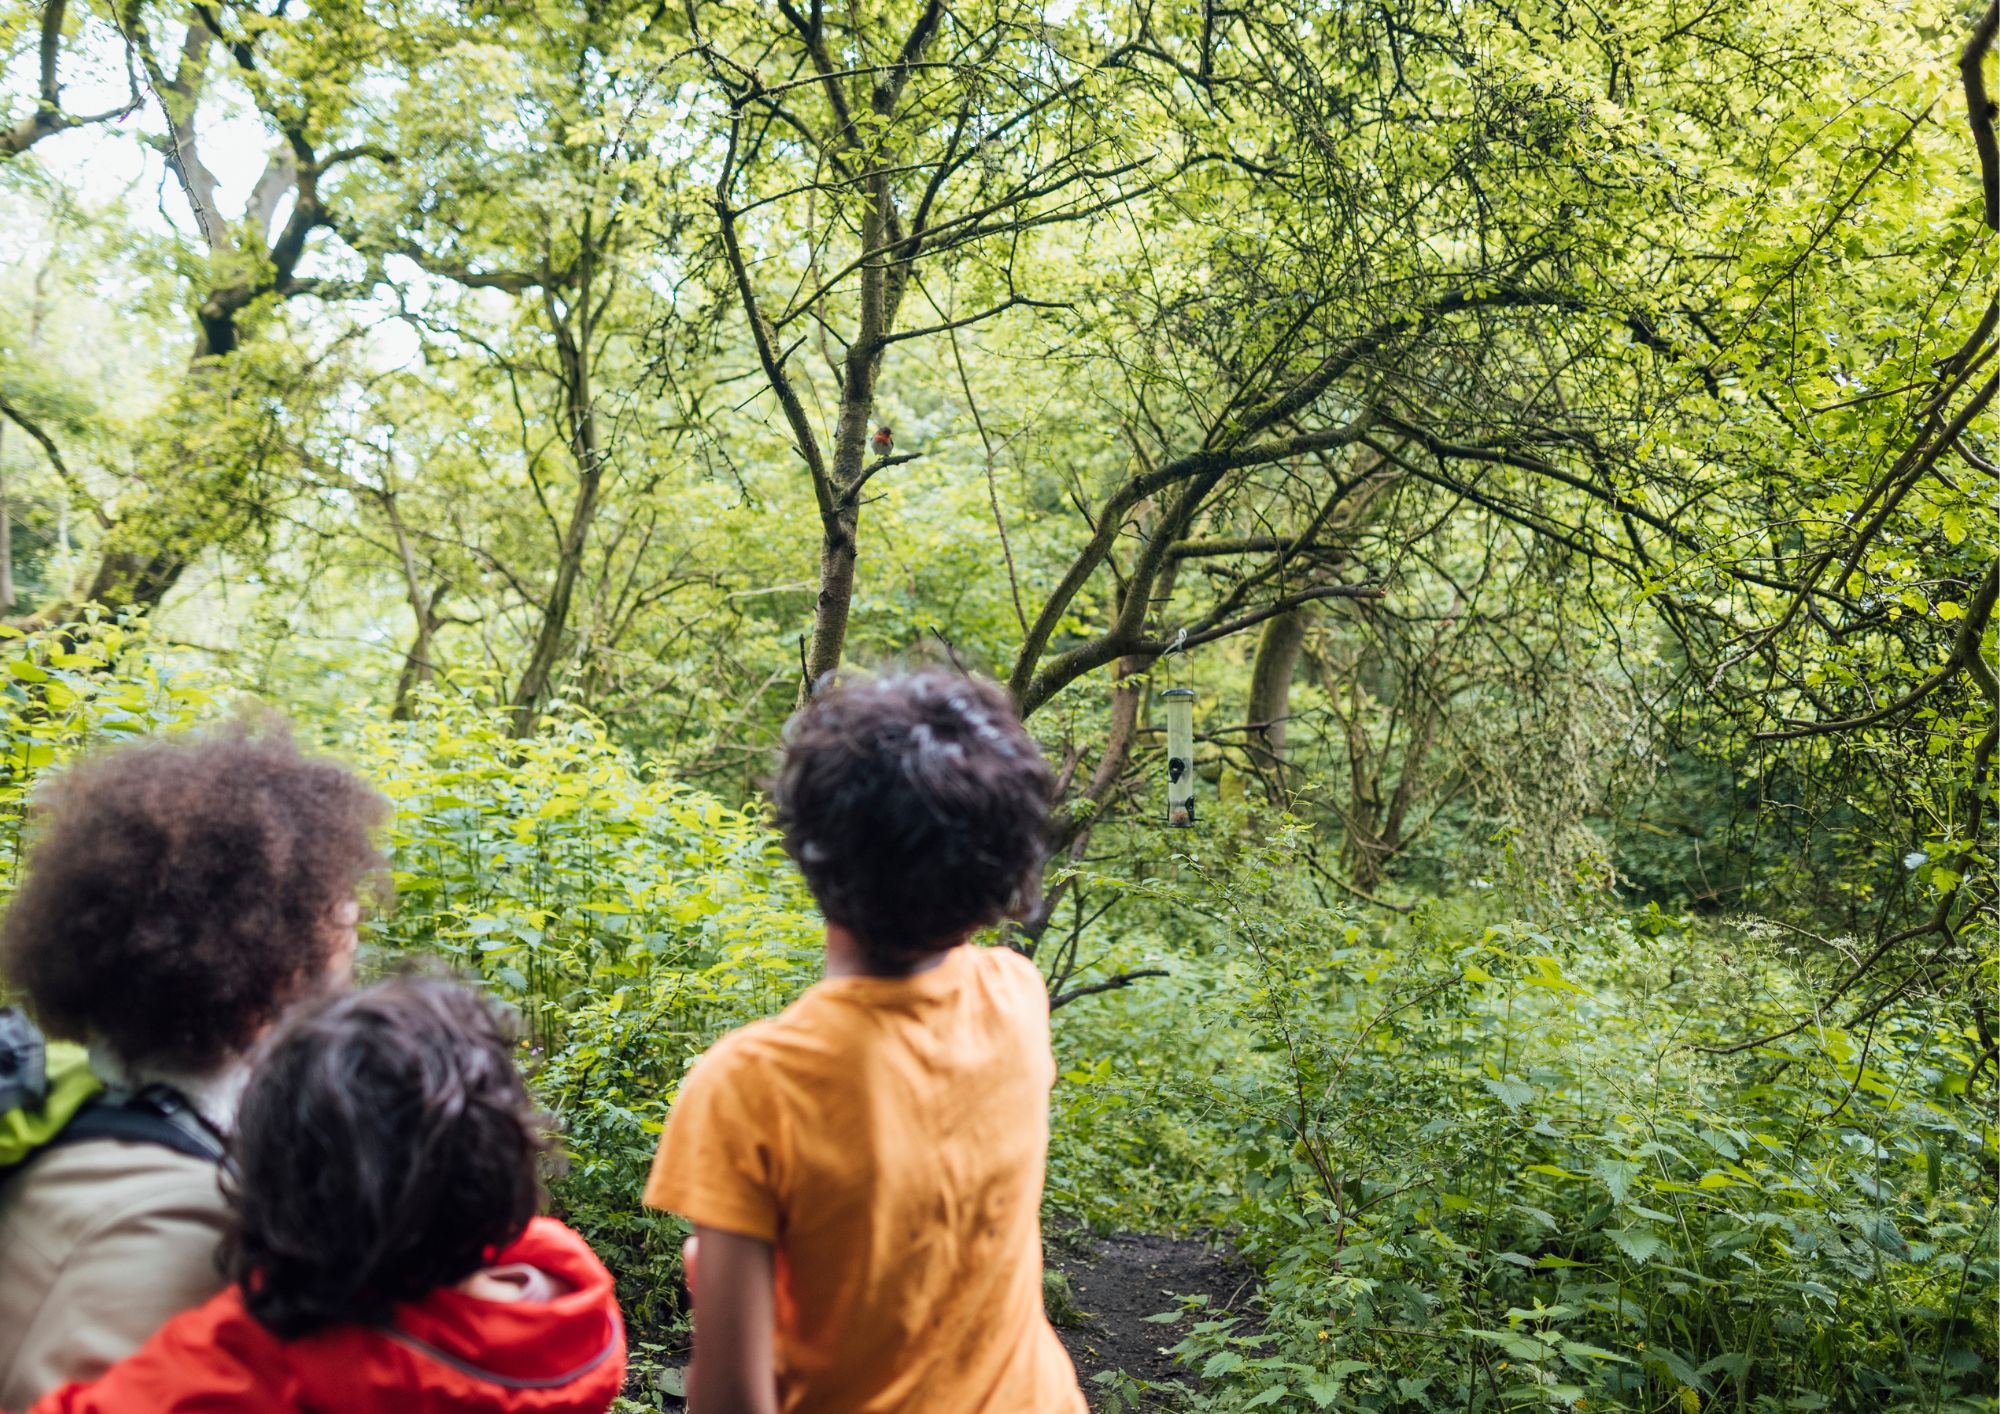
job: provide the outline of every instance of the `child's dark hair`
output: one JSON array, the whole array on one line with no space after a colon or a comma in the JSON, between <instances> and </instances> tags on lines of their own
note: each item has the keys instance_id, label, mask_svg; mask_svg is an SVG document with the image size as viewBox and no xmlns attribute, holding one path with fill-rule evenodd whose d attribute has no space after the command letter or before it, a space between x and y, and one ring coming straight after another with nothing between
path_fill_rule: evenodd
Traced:
<instances>
[{"instance_id":1,"label":"child's dark hair","mask_svg":"<svg viewBox=\"0 0 2000 1414\"><path fill-rule=\"evenodd\" d=\"M798 863L825 917L854 932L878 972L898 974L968 931L1023 912L1043 861L1053 774L999 686L985 680L936 670L839 681L827 687L789 723L785 758L772 792L787 852Z\"/></svg>"},{"instance_id":2,"label":"child's dark hair","mask_svg":"<svg viewBox=\"0 0 2000 1414\"><path fill-rule=\"evenodd\" d=\"M437 977L405 976L312 1006L282 1023L252 1077L239 1112L231 1190L239 1225L225 1262L251 1313L274 1333L289 1339L335 1323L381 1323L395 1306L468 1277L523 1232L542 1199L538 1164L548 1136L511 1056L508 1031L491 1004L464 986Z\"/></svg>"}]
</instances>

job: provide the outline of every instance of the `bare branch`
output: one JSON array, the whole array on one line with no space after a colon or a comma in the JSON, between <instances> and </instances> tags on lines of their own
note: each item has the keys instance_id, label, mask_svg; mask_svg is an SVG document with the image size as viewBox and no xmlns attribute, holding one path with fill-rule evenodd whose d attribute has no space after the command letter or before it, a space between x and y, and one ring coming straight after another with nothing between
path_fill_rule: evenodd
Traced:
<instances>
[{"instance_id":1,"label":"bare branch","mask_svg":"<svg viewBox=\"0 0 2000 1414\"><path fill-rule=\"evenodd\" d=\"M1042 301L1019 295L1012 295L999 304L973 315L942 323L889 333L877 341L880 346L964 328L994 317L1010 309L1021 307L1044 309L1067 309L1073 306L1067 301Z\"/></svg>"},{"instance_id":2,"label":"bare branch","mask_svg":"<svg viewBox=\"0 0 2000 1414\"><path fill-rule=\"evenodd\" d=\"M1755 732L1757 740L1785 740L1850 731L1877 723L1915 707L1963 670L1971 674L1989 700L2000 700L2000 687L1981 653L1981 639L2000 592L2000 560L1989 568L1966 611L1947 662L1935 673L1901 697L1873 711L1843 720L1800 724L1784 729Z\"/></svg>"},{"instance_id":3,"label":"bare branch","mask_svg":"<svg viewBox=\"0 0 2000 1414\"><path fill-rule=\"evenodd\" d=\"M851 484L846 487L838 503L839 509L851 509L858 504L859 494L868 481L882 470L918 459L924 454L912 452L883 456L865 466Z\"/></svg>"},{"instance_id":4,"label":"bare branch","mask_svg":"<svg viewBox=\"0 0 2000 1414\"><path fill-rule=\"evenodd\" d=\"M79 115L65 112L61 106L60 59L62 33L67 11L67 0L45 0L40 23L37 96L32 112L9 129L0 130L0 160L18 155L42 140L65 131L123 118L138 107L142 99L134 85L126 103L99 113Z\"/></svg>"},{"instance_id":5,"label":"bare branch","mask_svg":"<svg viewBox=\"0 0 2000 1414\"><path fill-rule=\"evenodd\" d=\"M1050 1006L1052 1011L1081 998L1127 987L1138 981L1149 978L1171 976L1170 971L1162 968L1144 968L1121 973L1097 982L1064 990L1051 997Z\"/></svg>"},{"instance_id":6,"label":"bare branch","mask_svg":"<svg viewBox=\"0 0 2000 1414\"><path fill-rule=\"evenodd\" d=\"M110 529L112 523L98 499L89 492L67 466L52 438L3 394L0 394L0 413L22 429L40 446L55 472L66 488L85 505L101 529Z\"/></svg>"},{"instance_id":7,"label":"bare branch","mask_svg":"<svg viewBox=\"0 0 2000 1414\"><path fill-rule=\"evenodd\" d=\"M1134 653L1164 653L1169 648L1189 649L1236 634L1308 603L1337 598L1362 599L1381 599L1387 592L1380 584L1342 585L1317 587L1287 595L1255 611L1174 640L1164 639L1142 640L1131 649Z\"/></svg>"}]
</instances>

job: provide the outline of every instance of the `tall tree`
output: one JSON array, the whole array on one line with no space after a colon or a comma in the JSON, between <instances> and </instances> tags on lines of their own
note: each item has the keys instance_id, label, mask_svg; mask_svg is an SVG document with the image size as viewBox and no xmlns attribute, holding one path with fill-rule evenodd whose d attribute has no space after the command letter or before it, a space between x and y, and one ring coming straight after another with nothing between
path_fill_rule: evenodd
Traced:
<instances>
[{"instance_id":1,"label":"tall tree","mask_svg":"<svg viewBox=\"0 0 2000 1414\"><path fill-rule=\"evenodd\" d=\"M176 405L147 451L137 493L120 496L116 516L107 516L76 599L44 607L37 619L56 622L89 603L116 611L156 606L201 552L227 541L257 519L254 479L267 457L287 455L284 437L258 409L274 393L264 371L231 365L259 309L291 298L354 293L343 282L301 273L314 235L331 224L320 183L332 171L377 154L365 146L326 147L322 135L336 128L353 94L344 79L355 59L292 20L244 6L194 4L156 10L134 0L116 15L129 56L159 104L163 133L141 138L157 147L186 203L195 235L189 290L191 353ZM232 219L219 206L219 179L206 157L201 114L225 84L249 100L275 141L242 209ZM62 0L49 0L43 11L43 36L62 33ZM298 82L303 71L316 76L310 87ZM161 29L178 30L178 40L160 36Z\"/></svg>"},{"instance_id":2,"label":"tall tree","mask_svg":"<svg viewBox=\"0 0 2000 1414\"><path fill-rule=\"evenodd\" d=\"M763 371L807 476L817 516L819 580L809 644L802 648L800 695L841 662L852 611L864 490L877 474L921 455L878 435L875 409L884 364L894 346L932 340L1047 301L1036 298L1024 254L1035 231L1101 216L1151 186L1158 166L1100 104L1098 87L1111 59L1086 37L1085 26L1044 24L1036 6L1004 3L829 9L814 0L805 7L688 6L688 26L727 117L713 200L720 245ZM914 289L933 310L929 323L912 321L906 310ZM971 311L946 306L944 282L968 292ZM810 346L825 367L817 376L799 355ZM831 382L831 417L817 385Z\"/></svg>"}]
</instances>

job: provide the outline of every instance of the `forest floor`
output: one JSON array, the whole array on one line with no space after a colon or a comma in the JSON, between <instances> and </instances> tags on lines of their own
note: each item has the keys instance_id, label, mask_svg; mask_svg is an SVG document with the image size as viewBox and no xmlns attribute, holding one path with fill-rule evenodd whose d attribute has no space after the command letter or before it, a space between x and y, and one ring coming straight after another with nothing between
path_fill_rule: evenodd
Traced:
<instances>
[{"instance_id":1,"label":"forest floor","mask_svg":"<svg viewBox=\"0 0 2000 1414\"><path fill-rule=\"evenodd\" d=\"M1077 1226L1050 1231L1046 1257L1048 1268L1061 1274L1068 1284L1068 1309L1050 1311L1093 1409L1100 1408L1105 1387L1094 1378L1104 1372L1121 1372L1149 1391L1141 1410L1166 1410L1175 1406L1174 1395L1193 1381L1163 1352L1178 1340L1174 1326L1147 1321L1146 1317L1178 1309L1182 1295L1207 1295L1210 1313L1246 1312L1257 1285L1255 1271L1231 1250L1198 1239L1127 1233L1097 1236ZM671 1391L665 1405L678 1410L682 1371L677 1365L660 1388Z\"/></svg>"},{"instance_id":2,"label":"forest floor","mask_svg":"<svg viewBox=\"0 0 2000 1414\"><path fill-rule=\"evenodd\" d=\"M1067 1279L1073 1311L1050 1310L1093 1408L1099 1407L1104 1388L1094 1376L1117 1370L1158 1394L1140 1405L1141 1409L1171 1409L1174 1389L1190 1386L1193 1377L1164 1352L1180 1339L1175 1325L1147 1321L1150 1316L1180 1309L1180 1296L1206 1295L1210 1315L1247 1312L1256 1288L1256 1272L1231 1250L1197 1239L1126 1233L1097 1236L1079 1229L1051 1232L1047 1265Z\"/></svg>"}]
</instances>

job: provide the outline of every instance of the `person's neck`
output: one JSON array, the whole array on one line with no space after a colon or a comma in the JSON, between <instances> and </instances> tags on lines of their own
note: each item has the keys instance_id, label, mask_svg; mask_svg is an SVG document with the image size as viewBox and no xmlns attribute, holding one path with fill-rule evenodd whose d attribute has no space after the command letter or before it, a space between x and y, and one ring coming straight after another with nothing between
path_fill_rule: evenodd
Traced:
<instances>
[{"instance_id":1,"label":"person's neck","mask_svg":"<svg viewBox=\"0 0 2000 1414\"><path fill-rule=\"evenodd\" d=\"M873 964L860 940L849 929L830 921L826 926L824 976L829 979L848 977L906 977L928 972L941 964L955 947L965 942L970 933L942 942L937 950L924 956L908 967L888 972Z\"/></svg>"},{"instance_id":2,"label":"person's neck","mask_svg":"<svg viewBox=\"0 0 2000 1414\"><path fill-rule=\"evenodd\" d=\"M233 1055L211 1070L194 1072L153 1065L131 1065L99 1039L89 1045L92 1069L107 1085L134 1090L153 1084L164 1084L179 1093L209 1124L225 1134L234 1130L236 1111L251 1071L247 1055Z\"/></svg>"}]
</instances>

